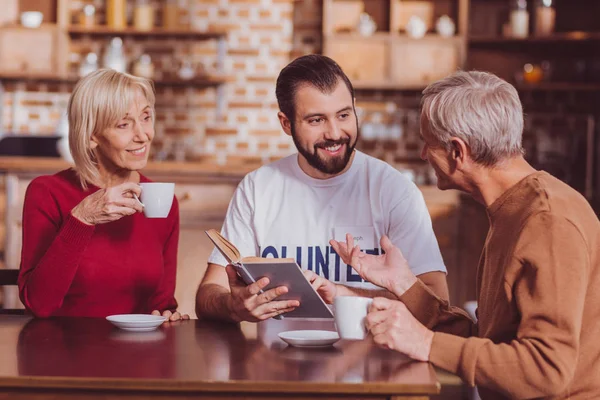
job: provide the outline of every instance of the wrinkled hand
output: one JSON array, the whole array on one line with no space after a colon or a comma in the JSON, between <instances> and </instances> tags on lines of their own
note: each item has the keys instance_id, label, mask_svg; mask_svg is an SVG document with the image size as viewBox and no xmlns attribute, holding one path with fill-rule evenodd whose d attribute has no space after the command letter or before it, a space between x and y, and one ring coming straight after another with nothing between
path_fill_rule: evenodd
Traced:
<instances>
[{"instance_id":1,"label":"wrinkled hand","mask_svg":"<svg viewBox=\"0 0 600 400\"><path fill-rule=\"evenodd\" d=\"M139 197L141 193L140 185L130 182L109 188L101 189L82 200L71 212L73 216L82 222L88 225L93 225L102 224L118 220L126 216L144 211L141 203L134 198L133 193Z\"/></svg>"},{"instance_id":2,"label":"wrinkled hand","mask_svg":"<svg viewBox=\"0 0 600 400\"><path fill-rule=\"evenodd\" d=\"M235 268L231 265L227 265L226 270L228 276L231 293L230 301L228 305L233 319L237 321L243 321L258 322L293 310L301 304L296 300L274 301L274 299L288 292L288 288L284 286L270 289L262 293L259 292L269 284L269 279L264 277L253 283L247 286L236 273Z\"/></svg>"},{"instance_id":3,"label":"wrinkled hand","mask_svg":"<svg viewBox=\"0 0 600 400\"><path fill-rule=\"evenodd\" d=\"M407 261L400 250L394 246L387 236L382 236L380 243L383 254L379 255L371 255L361 252L359 246L354 246L354 237L350 234L346 234L346 243L331 240L330 244L345 263L352 266L362 278L393 293L399 297L415 283L417 279L410 269Z\"/></svg>"},{"instance_id":4,"label":"wrinkled hand","mask_svg":"<svg viewBox=\"0 0 600 400\"><path fill-rule=\"evenodd\" d=\"M167 310L163 311L162 316L167 318L168 319L164 322L171 322L181 320L189 320L190 318L188 314L181 314L177 311L176 310L173 314L170 310ZM155 315L159 316L161 315L160 311L156 310L152 311L151 315Z\"/></svg>"},{"instance_id":5,"label":"wrinkled hand","mask_svg":"<svg viewBox=\"0 0 600 400\"><path fill-rule=\"evenodd\" d=\"M418 361L428 361L434 333L419 322L410 312L402 302L379 297L374 299L366 319L366 326L372 335L375 343L382 347L400 352Z\"/></svg>"},{"instance_id":6,"label":"wrinkled hand","mask_svg":"<svg viewBox=\"0 0 600 400\"><path fill-rule=\"evenodd\" d=\"M330 281L325 278L318 275L312 271L308 270L304 270L303 273L308 280L311 284L311 285L323 299L327 304L332 304L337 294L337 285Z\"/></svg>"}]
</instances>

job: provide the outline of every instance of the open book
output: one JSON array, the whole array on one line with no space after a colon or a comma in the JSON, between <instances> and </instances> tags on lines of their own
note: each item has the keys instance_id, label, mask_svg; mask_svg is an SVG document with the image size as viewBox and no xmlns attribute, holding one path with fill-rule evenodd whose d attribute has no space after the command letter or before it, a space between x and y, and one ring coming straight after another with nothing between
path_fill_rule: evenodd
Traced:
<instances>
[{"instance_id":1,"label":"open book","mask_svg":"<svg viewBox=\"0 0 600 400\"><path fill-rule=\"evenodd\" d=\"M289 292L280 296L274 300L298 300L301 306L285 314L286 318L333 318L332 312L319 295L313 288L294 259L286 258L242 257L237 248L217 231L212 229L205 232L212 242L225 258L236 270L241 279L248 285L255 282L263 277L267 277L270 281L263 291L285 285Z\"/></svg>"}]
</instances>

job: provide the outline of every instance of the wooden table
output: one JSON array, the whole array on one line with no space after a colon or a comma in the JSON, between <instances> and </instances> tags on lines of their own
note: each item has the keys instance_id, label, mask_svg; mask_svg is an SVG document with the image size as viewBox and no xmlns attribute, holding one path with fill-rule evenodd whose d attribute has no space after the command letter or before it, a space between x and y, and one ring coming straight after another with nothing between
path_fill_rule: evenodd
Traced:
<instances>
[{"instance_id":1,"label":"wooden table","mask_svg":"<svg viewBox=\"0 0 600 400\"><path fill-rule=\"evenodd\" d=\"M35 319L25 316L0 316L0 399L215 399L242 398L247 400L270 399L424 399L439 392L439 383L430 364L410 361L397 353L374 348L370 341L354 342L339 342L329 348L305 349L288 347L276 337L279 331L291 329L328 329L333 327L332 322L292 321L272 321L260 324L255 338L245 336L239 325L192 320L163 325L156 331L145 333L130 333L119 330L103 319L74 318Z\"/></svg>"}]
</instances>

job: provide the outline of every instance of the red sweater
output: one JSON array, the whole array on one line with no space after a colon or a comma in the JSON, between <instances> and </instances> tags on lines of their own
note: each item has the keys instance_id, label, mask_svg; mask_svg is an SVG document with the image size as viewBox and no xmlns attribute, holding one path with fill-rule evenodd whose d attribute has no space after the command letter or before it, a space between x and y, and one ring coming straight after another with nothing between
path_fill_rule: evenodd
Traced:
<instances>
[{"instance_id":1,"label":"red sweater","mask_svg":"<svg viewBox=\"0 0 600 400\"><path fill-rule=\"evenodd\" d=\"M21 301L37 317L68 316L103 317L114 314L129 313L149 313L154 310L176 310L177 303L174 297L179 233L179 210L176 198L167 218L148 219L141 212L110 223L88 226L71 215L71 210L85 198L100 188L93 186L84 191L74 170L68 169L51 176L42 176L33 180L28 187L25 197L23 215L23 240L20 273L18 282ZM147 178L140 175L141 182L150 182Z\"/></svg>"}]
</instances>

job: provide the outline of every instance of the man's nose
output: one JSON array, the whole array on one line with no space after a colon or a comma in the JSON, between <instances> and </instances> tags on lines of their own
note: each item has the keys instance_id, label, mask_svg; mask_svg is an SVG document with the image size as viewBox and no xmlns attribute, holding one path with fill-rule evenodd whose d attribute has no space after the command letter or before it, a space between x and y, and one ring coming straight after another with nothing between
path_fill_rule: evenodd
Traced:
<instances>
[{"instance_id":1,"label":"man's nose","mask_svg":"<svg viewBox=\"0 0 600 400\"><path fill-rule=\"evenodd\" d=\"M336 140L341 139L343 135L342 130L336 121L333 121L329 123L329 128L326 134L326 138L332 140Z\"/></svg>"}]
</instances>

